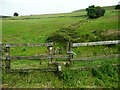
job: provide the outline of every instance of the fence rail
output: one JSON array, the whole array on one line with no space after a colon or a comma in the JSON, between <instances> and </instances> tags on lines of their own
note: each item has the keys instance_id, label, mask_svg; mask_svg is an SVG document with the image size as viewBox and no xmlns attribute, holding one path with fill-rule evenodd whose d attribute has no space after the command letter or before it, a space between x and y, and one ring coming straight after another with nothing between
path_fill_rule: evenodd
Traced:
<instances>
[{"instance_id":1,"label":"fence rail","mask_svg":"<svg viewBox=\"0 0 120 90\"><path fill-rule=\"evenodd\" d=\"M34 47L47 46L53 46L53 42L51 43L47 43L35 44L2 44L6 46L4 47L24 47L29 46L30 47Z\"/></svg>"},{"instance_id":2,"label":"fence rail","mask_svg":"<svg viewBox=\"0 0 120 90\"><path fill-rule=\"evenodd\" d=\"M52 55L54 56L48 55L41 55L39 56L19 56L11 57L7 57L7 59L9 58L11 60L24 60L25 59L30 60L39 59L37 60L41 59L45 59L56 58L68 58L70 56L66 55ZM3 60L6 59L6 57L2 57Z\"/></svg>"},{"instance_id":3,"label":"fence rail","mask_svg":"<svg viewBox=\"0 0 120 90\"><path fill-rule=\"evenodd\" d=\"M26 71L24 72L29 71L35 70L38 71L48 71L46 72L51 71L56 71L58 69L54 68L46 68L42 69L34 68L28 68L24 69L10 69L6 71L15 72L22 72Z\"/></svg>"},{"instance_id":4,"label":"fence rail","mask_svg":"<svg viewBox=\"0 0 120 90\"><path fill-rule=\"evenodd\" d=\"M72 47L73 45L73 47L82 46L88 46L95 45L99 45L112 44L120 44L120 40L116 40L114 41L106 41L94 42L82 43L73 43Z\"/></svg>"}]
</instances>

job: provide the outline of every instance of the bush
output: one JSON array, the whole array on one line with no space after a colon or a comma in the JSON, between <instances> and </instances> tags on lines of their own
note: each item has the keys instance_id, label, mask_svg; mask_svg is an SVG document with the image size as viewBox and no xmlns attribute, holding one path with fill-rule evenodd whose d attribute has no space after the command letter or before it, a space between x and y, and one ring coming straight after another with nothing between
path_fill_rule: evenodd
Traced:
<instances>
[{"instance_id":1,"label":"bush","mask_svg":"<svg viewBox=\"0 0 120 90\"><path fill-rule=\"evenodd\" d=\"M116 5L115 8L116 9L120 9L120 5Z\"/></svg>"},{"instance_id":2,"label":"bush","mask_svg":"<svg viewBox=\"0 0 120 90\"><path fill-rule=\"evenodd\" d=\"M75 42L75 39L80 37L79 34L79 32L77 30L69 28L60 28L60 29L49 36L48 35L47 42L51 42L64 43L64 44L68 42L69 40L69 39L73 42Z\"/></svg>"},{"instance_id":3,"label":"bush","mask_svg":"<svg viewBox=\"0 0 120 90\"><path fill-rule=\"evenodd\" d=\"M101 16L104 16L105 11L106 10L98 6L96 8L93 4L91 7L90 5L87 9L86 7L87 15L88 17L94 19L92 18L97 18Z\"/></svg>"}]
</instances>

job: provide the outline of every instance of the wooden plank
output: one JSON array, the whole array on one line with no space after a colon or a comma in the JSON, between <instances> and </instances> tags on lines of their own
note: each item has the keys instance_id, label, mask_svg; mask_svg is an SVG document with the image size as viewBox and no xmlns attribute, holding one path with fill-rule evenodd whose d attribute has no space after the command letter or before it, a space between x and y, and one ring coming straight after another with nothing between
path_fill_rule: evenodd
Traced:
<instances>
[{"instance_id":1,"label":"wooden plank","mask_svg":"<svg viewBox=\"0 0 120 90\"><path fill-rule=\"evenodd\" d=\"M51 57L47 55L41 55L39 56L18 56L10 57L11 60L21 60L28 59L26 60L39 59L47 59Z\"/></svg>"},{"instance_id":2,"label":"wooden plank","mask_svg":"<svg viewBox=\"0 0 120 90\"><path fill-rule=\"evenodd\" d=\"M94 66L82 67L78 67L68 68L71 70L76 70L77 69L82 70L86 69L97 68L104 67L104 65L96 65L98 66ZM112 64L112 66L116 66L120 64Z\"/></svg>"},{"instance_id":3,"label":"wooden plank","mask_svg":"<svg viewBox=\"0 0 120 90\"><path fill-rule=\"evenodd\" d=\"M74 59L70 60L73 61L83 61L96 60L104 59L111 58L120 57L120 55L118 54L113 54L115 55L104 56L100 56L87 58Z\"/></svg>"},{"instance_id":4,"label":"wooden plank","mask_svg":"<svg viewBox=\"0 0 120 90\"><path fill-rule=\"evenodd\" d=\"M29 59L29 60L36 59L49 59L52 57L48 55L42 55L40 56L20 56L10 57L8 58L12 60L16 60ZM104 56L100 56L87 58L73 59L70 60L72 61L85 61L94 60L105 59L109 58L120 57L120 55L119 54L115 54L115 55ZM53 55L52 58L69 58L69 55ZM4 60L7 58L5 57L0 57L1 58Z\"/></svg>"},{"instance_id":5,"label":"wooden plank","mask_svg":"<svg viewBox=\"0 0 120 90\"><path fill-rule=\"evenodd\" d=\"M73 47L82 46L88 46L95 45L99 45L112 44L120 44L120 40L116 40L114 41L106 41L94 42L82 43L73 43Z\"/></svg>"},{"instance_id":6,"label":"wooden plank","mask_svg":"<svg viewBox=\"0 0 120 90\"><path fill-rule=\"evenodd\" d=\"M54 56L46 55L41 55L39 56L19 56L9 57L9 59L14 60L24 60L25 59L30 60L37 59L35 60L40 59L44 59L57 58L68 58L70 56L66 55L52 55ZM4 57L1 57L3 60L7 58Z\"/></svg>"},{"instance_id":7,"label":"wooden plank","mask_svg":"<svg viewBox=\"0 0 120 90\"><path fill-rule=\"evenodd\" d=\"M30 71L34 70L41 71L56 71L58 69L56 68L45 68L41 69L37 68L27 68L23 69L10 69L6 71L13 72L19 72Z\"/></svg>"},{"instance_id":8,"label":"wooden plank","mask_svg":"<svg viewBox=\"0 0 120 90\"><path fill-rule=\"evenodd\" d=\"M70 56L66 55L53 55L53 58L68 58Z\"/></svg>"},{"instance_id":9,"label":"wooden plank","mask_svg":"<svg viewBox=\"0 0 120 90\"><path fill-rule=\"evenodd\" d=\"M26 47L27 46L32 47L36 46L34 47L45 46L53 46L53 42L49 43L45 43L37 44L3 44L7 47Z\"/></svg>"}]
</instances>

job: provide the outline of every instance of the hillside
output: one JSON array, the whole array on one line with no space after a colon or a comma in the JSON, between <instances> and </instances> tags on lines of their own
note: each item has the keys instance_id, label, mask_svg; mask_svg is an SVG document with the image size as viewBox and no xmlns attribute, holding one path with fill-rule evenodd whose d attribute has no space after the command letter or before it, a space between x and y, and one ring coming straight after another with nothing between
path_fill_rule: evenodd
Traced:
<instances>
[{"instance_id":1,"label":"hillside","mask_svg":"<svg viewBox=\"0 0 120 90\"><path fill-rule=\"evenodd\" d=\"M65 13L65 14L51 14L51 15L34 15L34 16L20 16L20 17L10 17L10 18L5 18L5 19L3 19L3 35L4 37L3 37L3 43L42 43L42 42L45 42L46 39L53 32L60 29L59 28L62 28L71 25L72 23L79 22L77 24L79 24L79 23L82 24L81 22L81 20L85 20L88 17L86 16L86 12L85 11L81 11L81 12ZM102 17L100 18L101 19L101 21L105 19L106 16L106 19L110 21L111 19L115 21L115 23L113 24L110 22L105 21L106 22L106 24L103 23L105 27L106 26L107 29L107 27L106 24L111 23L112 26L111 27L114 27L110 29L114 29L114 30L117 30L117 16L116 16L118 14L116 10L113 9L113 10L110 9L110 10L106 10L105 17ZM99 22L99 20L96 20L94 21L95 25L99 25L99 23L102 23L102 22ZM102 28L96 27L96 29L101 29ZM88 27L91 25L89 23L87 24L88 25ZM93 22L93 20L89 20L89 21ZM82 29L83 26L84 26L83 24L82 27L80 27ZM114 19L112 19L114 15ZM102 24L100 24L101 26L100 27L102 26ZM106 9L109 7L106 7ZM87 31L90 32L90 30ZM96 22L98 21L99 23ZM85 25L86 28L87 26ZM83 23L84 21L82 21ZM78 27L77 29L79 29ZM85 21L86 22L87 20ZM19 42L18 42L19 39ZM94 27L93 28L94 29ZM104 27L103 28L104 29Z\"/></svg>"},{"instance_id":2,"label":"hillside","mask_svg":"<svg viewBox=\"0 0 120 90\"><path fill-rule=\"evenodd\" d=\"M90 19L86 16L86 12L85 10L75 11L71 13L53 14L43 15L39 15L23 16L15 17L3 18L2 23L2 40L3 44L32 44L45 43L47 38L53 33L61 28L67 27L72 28L78 31L80 35L80 40L79 38L77 42L87 42L113 40L117 40L120 32L118 30L118 11L114 10L113 6L109 6L111 7L105 7L106 11L105 15L102 17L95 19ZM75 61L70 67L66 68L64 68L64 71L60 72L49 72L33 71L35 70L28 72L10 72L12 73L5 72L5 68L3 66L2 71L2 87L15 88L118 88L119 86L119 66L114 66L116 67L111 66L111 64L118 64L118 58L112 58L108 59L104 59L89 61ZM81 47L75 47L71 50L77 54L72 56L74 59L79 58L92 57L99 56L103 56L115 54L119 54L120 52L120 51L118 51L119 44L115 45L103 45L99 46ZM11 49L10 47L10 52L11 56L22 56L45 55L49 55L49 53L47 49L47 47L12 47ZM40 60L11 60L11 67L12 69L29 68L41 68L39 69L47 68L49 67L48 63L49 59L42 59ZM82 67L86 66L89 67L94 66L96 65L101 65L104 67L97 69L93 69L79 70L81 69L73 70L69 70L69 68ZM57 55L67 55L66 51L63 46L58 48L63 48L63 53L61 54L57 53ZM59 61L65 61L68 59L53 59L54 62ZM3 59L3 64L4 66L5 62ZM4 57L4 52L3 55Z\"/></svg>"},{"instance_id":3,"label":"hillside","mask_svg":"<svg viewBox=\"0 0 120 90\"><path fill-rule=\"evenodd\" d=\"M103 8L106 10L114 10L115 9L115 5L111 6L104 6ZM79 12L86 11L86 9L83 9L74 11L72 12Z\"/></svg>"}]
</instances>

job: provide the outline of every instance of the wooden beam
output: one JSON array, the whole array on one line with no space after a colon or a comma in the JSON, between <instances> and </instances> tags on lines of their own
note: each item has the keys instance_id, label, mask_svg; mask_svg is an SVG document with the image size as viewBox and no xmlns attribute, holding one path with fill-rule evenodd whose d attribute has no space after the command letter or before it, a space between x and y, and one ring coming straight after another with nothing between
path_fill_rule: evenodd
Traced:
<instances>
[{"instance_id":1,"label":"wooden beam","mask_svg":"<svg viewBox=\"0 0 120 90\"><path fill-rule=\"evenodd\" d=\"M54 56L46 55L41 55L39 56L19 56L9 57L9 59L14 60L21 60L25 59L29 60L38 59L44 59L57 58L68 58L70 56L66 55L52 55ZM2 57L2 59L7 59L4 57Z\"/></svg>"},{"instance_id":2,"label":"wooden beam","mask_svg":"<svg viewBox=\"0 0 120 90\"><path fill-rule=\"evenodd\" d=\"M47 55L43 55L39 56L20 56L10 57L8 58L12 60L16 60L29 59L29 60L36 59L49 59L51 56ZM93 57L85 58L75 59L71 59L71 61L84 61L95 60L104 59L111 58L120 57L120 55L118 54L114 54L116 55L102 56ZM56 55L52 56L53 57L52 58L69 58L69 56L67 55ZM5 57L0 57L1 58L4 60L7 58Z\"/></svg>"},{"instance_id":3,"label":"wooden beam","mask_svg":"<svg viewBox=\"0 0 120 90\"><path fill-rule=\"evenodd\" d=\"M56 68L45 68L41 69L37 68L27 68L23 69L10 69L6 71L13 72L21 72L34 70L41 71L56 71L58 69Z\"/></svg>"},{"instance_id":4,"label":"wooden beam","mask_svg":"<svg viewBox=\"0 0 120 90\"><path fill-rule=\"evenodd\" d=\"M120 40L116 40L114 41L106 41L94 42L82 43L73 43L73 47L82 46L88 46L95 45L99 45L112 44L120 44Z\"/></svg>"},{"instance_id":5,"label":"wooden beam","mask_svg":"<svg viewBox=\"0 0 120 90\"><path fill-rule=\"evenodd\" d=\"M39 56L18 56L10 57L11 60L21 60L28 59L26 60L39 59L47 59L51 57L47 55L41 55Z\"/></svg>"},{"instance_id":6,"label":"wooden beam","mask_svg":"<svg viewBox=\"0 0 120 90\"><path fill-rule=\"evenodd\" d=\"M24 47L28 46L31 47L36 46L34 47L45 46L53 46L53 42L49 43L45 43L37 44L2 44L5 45L7 47Z\"/></svg>"},{"instance_id":7,"label":"wooden beam","mask_svg":"<svg viewBox=\"0 0 120 90\"><path fill-rule=\"evenodd\" d=\"M53 55L53 58L68 58L70 56L66 55Z\"/></svg>"},{"instance_id":8,"label":"wooden beam","mask_svg":"<svg viewBox=\"0 0 120 90\"><path fill-rule=\"evenodd\" d=\"M118 54L113 54L115 55L104 56L100 56L87 58L74 59L70 60L73 61L83 61L96 60L104 59L111 58L120 57L120 55Z\"/></svg>"}]
</instances>

